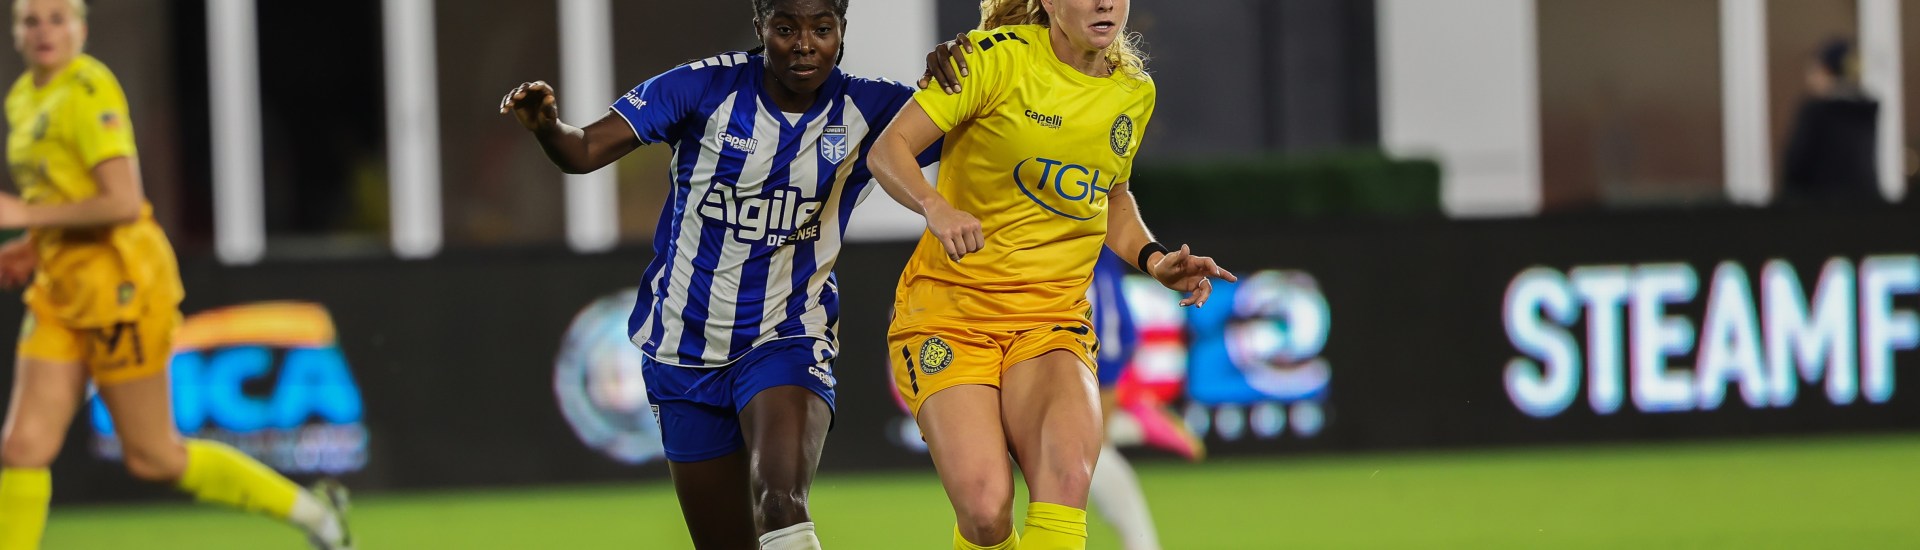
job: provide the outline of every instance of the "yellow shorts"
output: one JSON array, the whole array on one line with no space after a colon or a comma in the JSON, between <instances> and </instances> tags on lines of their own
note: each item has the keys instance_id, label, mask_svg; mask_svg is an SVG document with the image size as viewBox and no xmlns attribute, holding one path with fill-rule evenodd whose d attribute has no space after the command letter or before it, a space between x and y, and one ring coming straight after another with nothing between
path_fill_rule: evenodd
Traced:
<instances>
[{"instance_id":1,"label":"yellow shorts","mask_svg":"<svg viewBox=\"0 0 1920 550\"><path fill-rule=\"evenodd\" d=\"M984 385L1000 387L1002 376L1011 366L1059 349L1071 352L1091 371L1098 367L1094 357L1099 345L1089 326L1083 322L1023 324L950 323L938 325L894 326L889 329L889 348L897 390L915 416L926 398L942 390L959 385Z\"/></svg>"},{"instance_id":2,"label":"yellow shorts","mask_svg":"<svg viewBox=\"0 0 1920 550\"><path fill-rule=\"evenodd\" d=\"M48 315L38 314L30 307L23 321L17 352L19 357L42 360L85 364L96 384L107 385L165 374L170 361L175 331L182 319L178 310L165 309L137 320L101 327L73 328Z\"/></svg>"}]
</instances>

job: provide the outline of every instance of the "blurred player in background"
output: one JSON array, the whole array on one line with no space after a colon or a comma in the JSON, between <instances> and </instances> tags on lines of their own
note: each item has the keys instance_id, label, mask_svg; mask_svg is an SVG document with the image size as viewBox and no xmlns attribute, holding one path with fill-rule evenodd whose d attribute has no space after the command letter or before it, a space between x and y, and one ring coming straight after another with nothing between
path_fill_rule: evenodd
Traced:
<instances>
[{"instance_id":1,"label":"blurred player in background","mask_svg":"<svg viewBox=\"0 0 1920 550\"><path fill-rule=\"evenodd\" d=\"M1140 336L1123 285L1129 264L1109 250L1103 250L1095 269L1088 293L1094 332L1099 339L1096 351L1097 375L1101 390L1102 411L1109 428L1091 479L1089 498L1101 514L1119 533L1125 550L1158 550L1160 546L1156 528L1137 477L1129 461L1117 451L1112 428L1116 414L1127 414L1137 425L1146 444L1171 451L1192 461L1205 457L1204 444L1159 404L1140 399L1122 403L1118 389L1123 375L1133 360Z\"/></svg>"},{"instance_id":2,"label":"blurred player in background","mask_svg":"<svg viewBox=\"0 0 1920 550\"><path fill-rule=\"evenodd\" d=\"M499 106L534 134L550 159L569 174L595 171L645 144L668 143L673 149L673 198L666 203L628 333L646 356L642 368L687 526L698 548L820 548L807 507L809 490L833 415L839 305L832 271L851 210L870 190L865 154L883 126L907 103L914 89L903 84L852 77L839 71L848 0L753 0L754 26L764 48L692 62L650 79L613 103L611 113L581 129L560 122L553 88L542 81L522 84L507 94ZM930 164L937 149L923 146L919 164Z\"/></svg>"},{"instance_id":3,"label":"blurred player in background","mask_svg":"<svg viewBox=\"0 0 1920 550\"><path fill-rule=\"evenodd\" d=\"M170 408L168 368L183 289L171 245L153 218L142 187L127 102L116 78L99 60L81 53L87 36L86 5L80 0L14 0L14 39L28 69L7 95L8 160L19 197L0 192L0 229L26 229L24 235L0 246L0 283L13 289L30 283L24 298L28 308L18 345L16 371L0 456L0 550L37 549L45 527L51 490L49 467L59 451L91 377L115 423L127 469L135 478L174 485L201 500L266 514L301 527L317 549L347 549L353 546L345 525L346 493L339 485L324 481L310 493L241 452L216 442L181 438Z\"/></svg>"},{"instance_id":4,"label":"blurred player in background","mask_svg":"<svg viewBox=\"0 0 1920 550\"><path fill-rule=\"evenodd\" d=\"M1095 376L1095 346L1085 294L1102 244L1130 258L1169 288L1192 293L1181 305L1203 304L1210 292L1209 275L1234 279L1210 259L1154 243L1126 187L1133 159L1154 106L1155 88L1126 29L1127 0L986 0L982 4L982 30L967 36L979 49L955 94L923 89L882 134L874 149L874 173L892 198L926 217L929 228L901 275L889 337L890 352L900 357L894 380L912 409L956 513L954 548L1085 549L1087 491L1103 437ZM1031 493L1024 541L1013 532L1010 452L1018 461ZM915 153L946 136L937 190L914 165Z\"/></svg>"}]
</instances>

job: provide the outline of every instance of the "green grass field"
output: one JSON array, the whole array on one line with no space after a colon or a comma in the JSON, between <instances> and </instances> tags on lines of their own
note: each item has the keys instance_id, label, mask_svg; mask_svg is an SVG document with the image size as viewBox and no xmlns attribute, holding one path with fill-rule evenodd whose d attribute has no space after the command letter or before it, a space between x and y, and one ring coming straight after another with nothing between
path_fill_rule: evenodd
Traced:
<instances>
[{"instance_id":1,"label":"green grass field","mask_svg":"<svg viewBox=\"0 0 1920 550\"><path fill-rule=\"evenodd\" d=\"M1920 548L1920 435L1719 443L1363 455L1291 459L1221 460L1195 465L1159 462L1139 465L1141 476L1168 549L1372 548ZM363 550L422 549L687 548L671 487L661 482L622 486L369 495L356 500L355 526ZM180 503L159 505L56 508L45 545L50 549L302 549L295 533L268 520ZM832 549L946 549L952 524L944 495L929 473L829 476L816 483L813 505L823 544ZM1111 531L1096 518L1089 549L1118 549Z\"/></svg>"}]
</instances>

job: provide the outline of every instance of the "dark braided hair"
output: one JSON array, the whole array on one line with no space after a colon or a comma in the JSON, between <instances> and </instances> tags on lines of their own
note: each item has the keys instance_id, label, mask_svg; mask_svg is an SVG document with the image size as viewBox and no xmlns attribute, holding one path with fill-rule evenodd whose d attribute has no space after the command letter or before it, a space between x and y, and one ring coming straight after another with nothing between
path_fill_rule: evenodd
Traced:
<instances>
[{"instance_id":1,"label":"dark braided hair","mask_svg":"<svg viewBox=\"0 0 1920 550\"><path fill-rule=\"evenodd\" d=\"M757 25L770 18L773 12L773 5L781 0L750 0L754 11L754 19ZM850 0L823 0L829 5L832 12L844 22L846 18ZM766 46L757 46L746 52L751 55L763 54ZM839 54L839 59L834 62L837 64L844 59L845 49L843 46Z\"/></svg>"}]
</instances>

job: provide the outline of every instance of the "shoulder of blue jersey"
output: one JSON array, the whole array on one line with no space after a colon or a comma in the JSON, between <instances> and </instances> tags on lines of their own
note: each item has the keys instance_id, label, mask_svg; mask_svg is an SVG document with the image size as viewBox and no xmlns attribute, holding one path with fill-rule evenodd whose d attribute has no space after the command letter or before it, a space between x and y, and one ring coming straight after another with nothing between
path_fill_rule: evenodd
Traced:
<instances>
[{"instance_id":1,"label":"shoulder of blue jersey","mask_svg":"<svg viewBox=\"0 0 1920 550\"><path fill-rule=\"evenodd\" d=\"M654 77L647 82L652 85L668 84L668 88L682 94L696 94L709 88L711 84L727 81L723 80L751 67L751 58L744 52L726 52L718 55L686 62Z\"/></svg>"},{"instance_id":2,"label":"shoulder of blue jersey","mask_svg":"<svg viewBox=\"0 0 1920 550\"><path fill-rule=\"evenodd\" d=\"M706 81L710 82L719 77L736 74L751 68L751 57L745 52L726 52L718 55L686 62L662 74L658 78L664 78L669 82Z\"/></svg>"},{"instance_id":3,"label":"shoulder of blue jersey","mask_svg":"<svg viewBox=\"0 0 1920 550\"><path fill-rule=\"evenodd\" d=\"M681 65L680 68L691 70L698 70L710 68L721 68L742 67L750 64L749 53L736 51L724 53L714 56L702 59L690 61Z\"/></svg>"},{"instance_id":4,"label":"shoulder of blue jersey","mask_svg":"<svg viewBox=\"0 0 1920 550\"><path fill-rule=\"evenodd\" d=\"M887 78L881 77L875 78L863 77L847 74L847 92L851 95L858 97L868 94L888 94L904 96L909 96L917 90L914 86Z\"/></svg>"}]
</instances>

